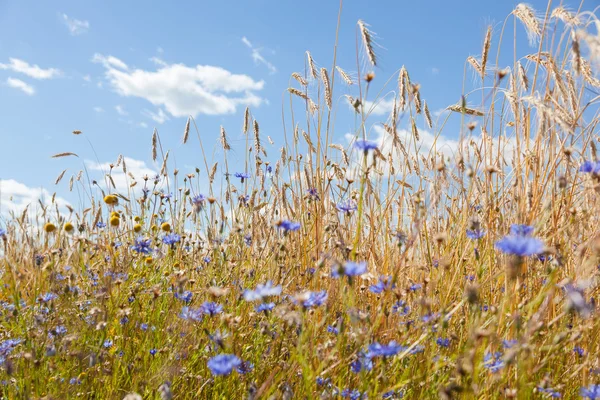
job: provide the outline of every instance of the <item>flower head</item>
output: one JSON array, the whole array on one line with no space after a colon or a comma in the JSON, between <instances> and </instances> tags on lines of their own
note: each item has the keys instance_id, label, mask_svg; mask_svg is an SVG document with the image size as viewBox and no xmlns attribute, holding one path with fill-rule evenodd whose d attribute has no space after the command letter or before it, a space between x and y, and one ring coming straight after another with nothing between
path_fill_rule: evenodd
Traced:
<instances>
[{"instance_id":1,"label":"flower head","mask_svg":"<svg viewBox=\"0 0 600 400\"><path fill-rule=\"evenodd\" d=\"M373 150L378 148L378 144L376 142L367 140L358 140L354 143L354 147L365 152L368 152L369 150Z\"/></svg>"},{"instance_id":2,"label":"flower head","mask_svg":"<svg viewBox=\"0 0 600 400\"><path fill-rule=\"evenodd\" d=\"M309 292L307 297L302 303L305 308L310 308L320 306L324 304L327 299L328 295L326 291L321 291L319 292Z\"/></svg>"},{"instance_id":3,"label":"flower head","mask_svg":"<svg viewBox=\"0 0 600 400\"><path fill-rule=\"evenodd\" d=\"M298 222L296 222L288 220L282 220L277 223L277 227L285 232L296 231L300 229L302 225Z\"/></svg>"},{"instance_id":4,"label":"flower head","mask_svg":"<svg viewBox=\"0 0 600 400\"><path fill-rule=\"evenodd\" d=\"M132 250L136 251L138 253L148 254L152 251L151 244L151 239L145 239L141 237L139 237L135 240L135 244L132 246Z\"/></svg>"},{"instance_id":5,"label":"flower head","mask_svg":"<svg viewBox=\"0 0 600 400\"><path fill-rule=\"evenodd\" d=\"M467 230L466 233L467 237L472 240L478 240L484 237L485 235L485 231L480 229L475 229L477 230Z\"/></svg>"},{"instance_id":6,"label":"flower head","mask_svg":"<svg viewBox=\"0 0 600 400\"><path fill-rule=\"evenodd\" d=\"M181 240L181 236L180 235L175 233L170 233L172 234L165 235L162 240L164 244L170 245L172 246L177 243Z\"/></svg>"},{"instance_id":7,"label":"flower head","mask_svg":"<svg viewBox=\"0 0 600 400\"><path fill-rule=\"evenodd\" d=\"M340 211L348 213L352 212L356 210L357 210L357 205L354 201L350 200L346 200L348 201L337 203L336 208Z\"/></svg>"},{"instance_id":8,"label":"flower head","mask_svg":"<svg viewBox=\"0 0 600 400\"><path fill-rule=\"evenodd\" d=\"M281 285L273 286L272 281L268 281L264 284L257 285L256 289L252 290L245 290L243 296L245 301L252 301L261 300L265 297L273 296L277 296L281 294L282 289Z\"/></svg>"},{"instance_id":9,"label":"flower head","mask_svg":"<svg viewBox=\"0 0 600 400\"><path fill-rule=\"evenodd\" d=\"M600 399L600 384L592 384L587 387L582 387L580 391L580 395L585 398L587 398L591 400Z\"/></svg>"},{"instance_id":10,"label":"flower head","mask_svg":"<svg viewBox=\"0 0 600 400\"><path fill-rule=\"evenodd\" d=\"M582 172L587 173L596 174L600 173L600 162L596 161L597 162L590 161L586 161L580 166L579 171Z\"/></svg>"},{"instance_id":11,"label":"flower head","mask_svg":"<svg viewBox=\"0 0 600 400\"><path fill-rule=\"evenodd\" d=\"M207 365L213 375L229 375L233 369L241 366L242 362L237 356L230 354L220 354L216 356L209 359Z\"/></svg>"},{"instance_id":12,"label":"flower head","mask_svg":"<svg viewBox=\"0 0 600 400\"><path fill-rule=\"evenodd\" d=\"M201 305L200 310L205 314L210 315L208 316L213 316L217 314L222 313L223 309L223 306L217 303L211 302L206 302Z\"/></svg>"},{"instance_id":13,"label":"flower head","mask_svg":"<svg viewBox=\"0 0 600 400\"><path fill-rule=\"evenodd\" d=\"M523 257L536 255L544 252L544 245L542 241L534 237L511 234L496 242L495 247L504 253Z\"/></svg>"},{"instance_id":14,"label":"flower head","mask_svg":"<svg viewBox=\"0 0 600 400\"><path fill-rule=\"evenodd\" d=\"M373 357L379 356L388 357L393 356L406 349L407 348L399 344L395 341L391 341L387 344L382 344L375 342L369 345L368 351L369 349L368 356Z\"/></svg>"},{"instance_id":15,"label":"flower head","mask_svg":"<svg viewBox=\"0 0 600 400\"><path fill-rule=\"evenodd\" d=\"M248 179L252 176L248 173L244 172L236 172L234 175L235 177L240 179L243 184L244 180L244 179Z\"/></svg>"},{"instance_id":16,"label":"flower head","mask_svg":"<svg viewBox=\"0 0 600 400\"><path fill-rule=\"evenodd\" d=\"M348 261L342 266L333 266L332 271L332 276L337 278L341 275L349 276L349 277L362 275L367 272L367 263L363 261L361 262L356 262Z\"/></svg>"},{"instance_id":17,"label":"flower head","mask_svg":"<svg viewBox=\"0 0 600 400\"><path fill-rule=\"evenodd\" d=\"M528 225L520 224L512 224L510 230L510 234L516 236L531 236L531 235L534 231L534 227Z\"/></svg>"}]
</instances>

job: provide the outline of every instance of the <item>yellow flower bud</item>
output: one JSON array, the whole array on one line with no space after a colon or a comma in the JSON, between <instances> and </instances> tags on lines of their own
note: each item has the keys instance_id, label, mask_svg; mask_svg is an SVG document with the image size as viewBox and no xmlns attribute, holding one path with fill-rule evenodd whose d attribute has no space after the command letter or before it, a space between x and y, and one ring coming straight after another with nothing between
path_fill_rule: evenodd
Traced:
<instances>
[{"instance_id":1,"label":"yellow flower bud","mask_svg":"<svg viewBox=\"0 0 600 400\"><path fill-rule=\"evenodd\" d=\"M120 218L116 216L114 216L110 218L110 225L114 227L118 227L120 224Z\"/></svg>"},{"instance_id":2,"label":"yellow flower bud","mask_svg":"<svg viewBox=\"0 0 600 400\"><path fill-rule=\"evenodd\" d=\"M142 226L138 223L139 224L135 224L133 228L134 232L138 233L139 232L142 230Z\"/></svg>"},{"instance_id":3,"label":"yellow flower bud","mask_svg":"<svg viewBox=\"0 0 600 400\"><path fill-rule=\"evenodd\" d=\"M56 230L56 226L54 224L50 223L46 223L44 226L44 231L47 233L51 233L55 231Z\"/></svg>"},{"instance_id":4,"label":"yellow flower bud","mask_svg":"<svg viewBox=\"0 0 600 400\"><path fill-rule=\"evenodd\" d=\"M74 229L74 225L70 222L68 222L64 224L63 228L65 232L69 233L73 231Z\"/></svg>"},{"instance_id":5,"label":"yellow flower bud","mask_svg":"<svg viewBox=\"0 0 600 400\"><path fill-rule=\"evenodd\" d=\"M171 225L169 223L165 222L163 224L162 222L161 229L162 231L169 232L171 231Z\"/></svg>"},{"instance_id":6,"label":"yellow flower bud","mask_svg":"<svg viewBox=\"0 0 600 400\"><path fill-rule=\"evenodd\" d=\"M118 198L117 196L113 194L109 194L104 197L104 202L108 205L114 205L118 204Z\"/></svg>"}]
</instances>

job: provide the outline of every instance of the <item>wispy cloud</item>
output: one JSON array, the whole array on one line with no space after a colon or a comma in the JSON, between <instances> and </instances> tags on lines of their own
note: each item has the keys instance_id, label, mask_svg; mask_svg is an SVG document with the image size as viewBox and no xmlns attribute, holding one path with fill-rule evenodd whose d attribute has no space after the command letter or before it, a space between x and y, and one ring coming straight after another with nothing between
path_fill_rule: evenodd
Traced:
<instances>
[{"instance_id":1,"label":"wispy cloud","mask_svg":"<svg viewBox=\"0 0 600 400\"><path fill-rule=\"evenodd\" d=\"M120 105L116 105L118 106L115 106L115 109L118 114L122 116L127 116L128 114L128 113L124 108L124 107Z\"/></svg>"},{"instance_id":2,"label":"wispy cloud","mask_svg":"<svg viewBox=\"0 0 600 400\"><path fill-rule=\"evenodd\" d=\"M159 108L156 114L148 110L143 110L142 114L160 124L164 123L165 121L169 120L169 118L162 109Z\"/></svg>"},{"instance_id":3,"label":"wispy cloud","mask_svg":"<svg viewBox=\"0 0 600 400\"><path fill-rule=\"evenodd\" d=\"M101 64L105 69L105 77L116 92L121 96L142 98L157 106L164 106L165 111L172 116L181 117L200 114L215 115L229 114L235 112L238 106L259 106L264 100L254 93L263 88L265 82L253 80L250 76L239 74L233 74L224 68L206 65L197 65L193 67L182 64L170 64L166 63L155 71L139 69L130 69L126 63L115 57L96 54L91 61Z\"/></svg>"},{"instance_id":4,"label":"wispy cloud","mask_svg":"<svg viewBox=\"0 0 600 400\"><path fill-rule=\"evenodd\" d=\"M100 172L103 176L111 170L111 176L118 192L127 192L127 191L135 181L141 181L146 175L151 177L156 175L156 171L147 166L145 161L133 159L128 157L124 157L127 173L124 173L121 168L111 168L111 162L100 163L89 160L84 161L87 167L90 171ZM105 182L102 180L97 180L100 182Z\"/></svg>"},{"instance_id":5,"label":"wispy cloud","mask_svg":"<svg viewBox=\"0 0 600 400\"><path fill-rule=\"evenodd\" d=\"M100 113L104 112L104 109L101 107L94 107L93 109L95 112Z\"/></svg>"},{"instance_id":6,"label":"wispy cloud","mask_svg":"<svg viewBox=\"0 0 600 400\"><path fill-rule=\"evenodd\" d=\"M63 23L65 24L69 31L71 35L76 36L85 33L89 30L90 26L89 21L85 20L79 20L74 18L70 18L67 14L62 14Z\"/></svg>"},{"instance_id":7,"label":"wispy cloud","mask_svg":"<svg viewBox=\"0 0 600 400\"><path fill-rule=\"evenodd\" d=\"M0 63L0 69L5 70L9 70L26 75L32 78L40 80L47 79L51 79L57 77L61 75L61 70L53 68L44 69L36 65L31 65L27 62L20 59L14 58L9 58L9 64Z\"/></svg>"},{"instance_id":8,"label":"wispy cloud","mask_svg":"<svg viewBox=\"0 0 600 400\"><path fill-rule=\"evenodd\" d=\"M6 84L10 87L18 89L31 96L35 94L35 90L34 87L28 84L21 80L10 77L6 80Z\"/></svg>"},{"instance_id":9,"label":"wispy cloud","mask_svg":"<svg viewBox=\"0 0 600 400\"><path fill-rule=\"evenodd\" d=\"M271 62L267 61L261 53L262 49L254 47L252 43L245 37L242 37L242 41L251 51L251 56L255 63L259 63L265 65L268 69L271 74L277 73L277 69Z\"/></svg>"},{"instance_id":10,"label":"wispy cloud","mask_svg":"<svg viewBox=\"0 0 600 400\"><path fill-rule=\"evenodd\" d=\"M6 216L11 212L18 214L22 212L27 206L31 206L30 210L38 207L40 202L46 206L51 205L52 195L46 189L40 188L33 188L26 185L13 179L0 180L0 195L1 213ZM55 201L59 208L62 208L69 203L61 197L56 197Z\"/></svg>"}]
</instances>

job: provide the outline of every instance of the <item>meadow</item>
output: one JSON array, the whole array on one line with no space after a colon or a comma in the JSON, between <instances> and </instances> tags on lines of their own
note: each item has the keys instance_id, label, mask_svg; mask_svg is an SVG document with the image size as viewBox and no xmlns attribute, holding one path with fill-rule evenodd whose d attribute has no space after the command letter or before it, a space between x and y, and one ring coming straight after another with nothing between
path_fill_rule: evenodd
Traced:
<instances>
[{"instance_id":1,"label":"meadow","mask_svg":"<svg viewBox=\"0 0 600 400\"><path fill-rule=\"evenodd\" d=\"M201 128L191 116L182 130L182 143L198 148L200 167L190 171L174 169L157 130L147 140L148 151L161 169L157 176L129 177L129 191L117 191L111 173L129 172L123 155L95 182L84 167L73 175L61 173L54 183L86 200L85 208L40 205L4 220L0 232L0 364L0 391L4 399L262 399L577 398L600 399L600 322L597 303L600 268L600 162L597 156L600 101L600 22L593 12L574 12L560 6L537 11L521 3L505 20L482 36L480 56L464 56L466 89L445 112L434 116L427 106L426 93L436 90L411 81L409 70L401 65L391 77L378 73L379 54L373 27L362 21L356 23L357 65L336 66L336 45L331 63L305 54L305 65L292 74L283 107L281 144L264 134L248 108L238 126L220 128L221 160L214 164L205 152ZM333 143L337 108L351 110L356 127L348 144ZM246 152L231 156L228 130L244 135ZM371 113L384 99L392 104L390 114L381 119ZM500 50L508 44L510 65L499 65ZM530 41L531 53L518 54L516 41ZM86 132L74 131L72 140L88 140L93 145ZM459 120L458 129L443 130L450 119ZM53 154L57 164L74 153ZM371 89L378 82L386 89Z\"/></svg>"}]
</instances>

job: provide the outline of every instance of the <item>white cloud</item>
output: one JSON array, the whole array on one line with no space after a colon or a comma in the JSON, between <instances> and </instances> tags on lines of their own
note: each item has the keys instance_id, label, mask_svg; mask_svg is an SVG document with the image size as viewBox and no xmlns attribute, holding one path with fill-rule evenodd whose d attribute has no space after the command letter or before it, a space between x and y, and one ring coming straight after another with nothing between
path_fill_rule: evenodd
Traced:
<instances>
[{"instance_id":1,"label":"white cloud","mask_svg":"<svg viewBox=\"0 0 600 400\"><path fill-rule=\"evenodd\" d=\"M156 106L164 106L166 112L176 117L201 114L218 115L234 113L238 106L259 106L264 100L254 93L260 90L264 87L264 81L256 81L246 75L233 73L220 67L204 65L199 65L192 67L181 64L166 64L155 71L150 71L139 69L131 69L122 61L112 56L104 56L96 53L92 61L103 65L106 70L104 74L111 85L119 95L129 97L137 97L145 99Z\"/></svg>"},{"instance_id":2,"label":"white cloud","mask_svg":"<svg viewBox=\"0 0 600 400\"><path fill-rule=\"evenodd\" d=\"M10 77L9 77L6 82L7 85L13 88L19 89L25 93L30 96L35 94L35 90L34 87L28 84L21 80Z\"/></svg>"},{"instance_id":3,"label":"white cloud","mask_svg":"<svg viewBox=\"0 0 600 400\"><path fill-rule=\"evenodd\" d=\"M104 112L104 109L101 107L94 107L93 109L95 112L100 113Z\"/></svg>"},{"instance_id":4,"label":"white cloud","mask_svg":"<svg viewBox=\"0 0 600 400\"><path fill-rule=\"evenodd\" d=\"M111 175L112 179L115 184L117 192L124 194L128 192L130 186L134 181L138 181L138 187L142 187L144 182L143 181L144 176L153 177L158 173L146 165L144 161L133 159L128 157L124 157L127 173L124 174L122 166L113 168ZM98 182L102 187L111 191L116 190L110 185L109 181L104 179L105 175L110 172L110 166L111 162L102 163L86 160L85 164L90 171L102 172L102 176L97 179Z\"/></svg>"},{"instance_id":5,"label":"white cloud","mask_svg":"<svg viewBox=\"0 0 600 400\"><path fill-rule=\"evenodd\" d=\"M32 188L22 183L12 179L6 180L0 180L0 197L1 211L2 215L8 216L12 212L18 215L29 205L30 213L39 208L39 200L46 206L52 205L52 194L45 189L41 188ZM69 203L59 196L54 199L60 210Z\"/></svg>"},{"instance_id":6,"label":"white cloud","mask_svg":"<svg viewBox=\"0 0 600 400\"><path fill-rule=\"evenodd\" d=\"M154 113L148 110L143 110L142 114L160 124L162 124L170 118L165 114L163 110L159 108L157 113Z\"/></svg>"},{"instance_id":7,"label":"white cloud","mask_svg":"<svg viewBox=\"0 0 600 400\"><path fill-rule=\"evenodd\" d=\"M434 75L438 75L440 73L440 69L436 67L432 67L431 69L431 73Z\"/></svg>"},{"instance_id":8,"label":"white cloud","mask_svg":"<svg viewBox=\"0 0 600 400\"><path fill-rule=\"evenodd\" d=\"M267 61L261 53L262 49L258 48L255 48L252 44L246 37L242 37L242 41L247 47L251 49L251 56L255 63L259 63L265 65L268 69L271 74L277 73L277 69L271 62Z\"/></svg>"},{"instance_id":9,"label":"white cloud","mask_svg":"<svg viewBox=\"0 0 600 400\"><path fill-rule=\"evenodd\" d=\"M87 32L90 26L89 21L85 20L80 20L68 17L66 14L62 14L62 18L64 23L67 27L71 35L76 36Z\"/></svg>"},{"instance_id":10,"label":"white cloud","mask_svg":"<svg viewBox=\"0 0 600 400\"><path fill-rule=\"evenodd\" d=\"M115 109L118 114L122 116L127 116L128 114L128 113L124 108L124 107L120 105L116 105L118 106L115 106Z\"/></svg>"},{"instance_id":11,"label":"white cloud","mask_svg":"<svg viewBox=\"0 0 600 400\"><path fill-rule=\"evenodd\" d=\"M378 116L391 114L394 104L394 96L388 96L388 98L381 98L374 102L370 101L365 101L365 111L371 115ZM353 106L348 103L351 108Z\"/></svg>"},{"instance_id":12,"label":"white cloud","mask_svg":"<svg viewBox=\"0 0 600 400\"><path fill-rule=\"evenodd\" d=\"M155 64L161 67L163 67L167 66L167 63L165 61L158 57L153 57L149 59Z\"/></svg>"},{"instance_id":13,"label":"white cloud","mask_svg":"<svg viewBox=\"0 0 600 400\"><path fill-rule=\"evenodd\" d=\"M139 127L144 128L148 128L148 127L147 123L143 122L140 122L138 125Z\"/></svg>"},{"instance_id":14,"label":"white cloud","mask_svg":"<svg viewBox=\"0 0 600 400\"><path fill-rule=\"evenodd\" d=\"M53 68L44 69L36 65L31 65L25 61L15 58L9 58L9 63L7 64L0 63L0 69L5 70L9 70L27 75L28 76L35 79L51 79L61 75L61 71L57 69Z\"/></svg>"},{"instance_id":15,"label":"white cloud","mask_svg":"<svg viewBox=\"0 0 600 400\"><path fill-rule=\"evenodd\" d=\"M83 80L87 82L91 82L91 76L89 75L85 75L84 77L83 75Z\"/></svg>"}]
</instances>

